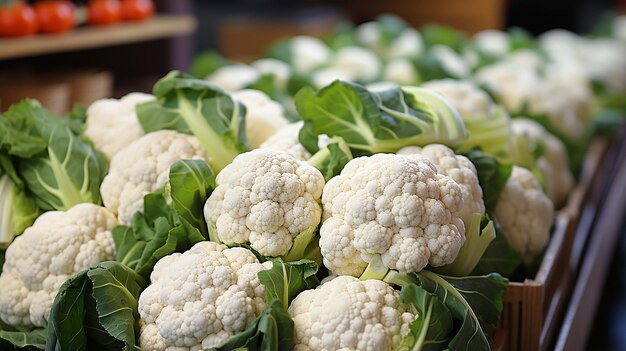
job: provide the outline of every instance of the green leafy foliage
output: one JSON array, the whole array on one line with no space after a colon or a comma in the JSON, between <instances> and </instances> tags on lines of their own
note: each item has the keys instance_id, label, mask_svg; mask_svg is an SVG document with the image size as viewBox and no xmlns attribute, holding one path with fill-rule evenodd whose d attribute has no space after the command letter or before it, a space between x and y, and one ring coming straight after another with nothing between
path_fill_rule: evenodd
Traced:
<instances>
[{"instance_id":1,"label":"green leafy foliage","mask_svg":"<svg viewBox=\"0 0 626 351\"><path fill-rule=\"evenodd\" d=\"M458 277L466 276L471 273L480 261L486 250L496 237L496 233L494 223L486 216L479 213L474 213L468 226L465 233L466 239L455 259L452 263L441 267L433 268L438 273ZM482 226L483 218L486 223Z\"/></svg>"},{"instance_id":2,"label":"green leafy foliage","mask_svg":"<svg viewBox=\"0 0 626 351\"><path fill-rule=\"evenodd\" d=\"M484 252L480 260L476 265L470 275L483 275L491 273L498 273L505 277L512 279L515 271L521 266L523 262L521 257L509 244L504 235L497 219L492 219L496 235Z\"/></svg>"},{"instance_id":3,"label":"green leafy foliage","mask_svg":"<svg viewBox=\"0 0 626 351\"><path fill-rule=\"evenodd\" d=\"M175 130L183 133L192 134L198 139L206 151L209 159L209 164L214 172L218 172L231 162L235 156L249 149L248 141L245 133L245 107L235 101L223 91L211 83L177 71L172 71L156 83L153 89L153 93L158 100L140 104L136 108L138 118L145 132L167 129Z\"/></svg>"},{"instance_id":4,"label":"green leafy foliage","mask_svg":"<svg viewBox=\"0 0 626 351\"><path fill-rule=\"evenodd\" d=\"M224 66L233 63L226 59L221 55L214 51L207 51L201 53L194 58L191 64L190 70L190 74L200 79L204 79L218 69Z\"/></svg>"},{"instance_id":5,"label":"green leafy foliage","mask_svg":"<svg viewBox=\"0 0 626 351\"><path fill-rule=\"evenodd\" d=\"M26 192L12 181L10 175L6 174L2 175L2 172L0 168L0 248L8 246L16 235L20 235L23 231L33 223L40 213L40 211L35 202Z\"/></svg>"},{"instance_id":6,"label":"green leafy foliage","mask_svg":"<svg viewBox=\"0 0 626 351\"><path fill-rule=\"evenodd\" d=\"M304 290L313 288L320 284L316 276L318 266L315 262L307 260L286 263L279 259L274 259L272 263L272 268L258 273L259 279L266 289L266 298L267 306L261 315L245 330L233 336L214 349L219 351L236 350L288 351L293 349L293 343L294 325L287 311L288 305L295 296Z\"/></svg>"},{"instance_id":7,"label":"green leafy foliage","mask_svg":"<svg viewBox=\"0 0 626 351\"><path fill-rule=\"evenodd\" d=\"M451 350L490 350L489 337L497 325L503 308L503 297L506 291L508 281L497 274L492 274L481 276L455 278L451 277L443 277L428 271L423 271L418 274L421 285L425 290L438 296L440 300L449 310L454 319L461 321L460 326L448 345Z\"/></svg>"},{"instance_id":8,"label":"green leafy foliage","mask_svg":"<svg viewBox=\"0 0 626 351\"><path fill-rule=\"evenodd\" d=\"M398 351L410 350L435 351L446 349L451 337L453 330L453 323L452 316L447 307L443 305L437 295L429 292L415 284L409 284L402 287L401 294L401 298L404 303L413 305L416 309L418 313L418 317L410 326L410 333L404 339L401 345L399 346Z\"/></svg>"},{"instance_id":9,"label":"green leafy foliage","mask_svg":"<svg viewBox=\"0 0 626 351\"><path fill-rule=\"evenodd\" d=\"M300 135L310 138L314 135L326 134L332 137L337 136L343 138L355 156L383 152L394 152L406 145L423 145L436 142L450 144L466 136L465 128L457 112L437 95L424 89L413 87L393 89L378 93L370 92L360 85L341 81L336 81L316 93L311 87L304 88L296 95L295 102L297 110L305 123ZM310 140L303 140L303 145L311 145Z\"/></svg>"},{"instance_id":10,"label":"green leafy foliage","mask_svg":"<svg viewBox=\"0 0 626 351\"><path fill-rule=\"evenodd\" d=\"M0 151L10 156L16 165L17 172L34 198L38 206L43 210L66 210L79 203L89 202L99 204L101 199L99 191L100 184L106 173L106 166L103 156L92 148L89 144L73 133L70 122L63 118L58 118L50 114L36 101L27 99L10 108L0 120Z\"/></svg>"},{"instance_id":11,"label":"green leafy foliage","mask_svg":"<svg viewBox=\"0 0 626 351\"><path fill-rule=\"evenodd\" d=\"M38 328L28 331L19 330L6 324L0 320L0 349L4 350L23 349L44 349L46 344L47 336L47 332L46 328Z\"/></svg>"},{"instance_id":12,"label":"green leafy foliage","mask_svg":"<svg viewBox=\"0 0 626 351\"><path fill-rule=\"evenodd\" d=\"M302 260L294 262L288 262L286 263L279 259L276 259L272 261L272 269L259 272L258 276L261 282L266 288L266 300L270 301L276 298L280 300L286 309L298 293L305 290L315 288L320 283L316 275L319 266L314 262L309 260Z\"/></svg>"},{"instance_id":13,"label":"green leafy foliage","mask_svg":"<svg viewBox=\"0 0 626 351\"><path fill-rule=\"evenodd\" d=\"M483 190L483 198L487 212L487 213L491 213L495 210L500 194L505 187L508 179L510 177L513 165L499 162L496 158L492 157L481 151L477 150L473 150L464 155L476 166L480 186Z\"/></svg>"},{"instance_id":14,"label":"green leafy foliage","mask_svg":"<svg viewBox=\"0 0 626 351\"><path fill-rule=\"evenodd\" d=\"M204 203L211 193L215 186L215 180L208 166L203 161L193 160L180 160L173 164L170 169L169 193L162 191L153 192L144 197L144 212L135 214L131 227L119 226L114 229L112 234L117 249L116 260L130 267L147 279L157 261L163 257L172 253L186 251L196 243L207 239L206 223L204 222L202 210Z\"/></svg>"},{"instance_id":15,"label":"green leafy foliage","mask_svg":"<svg viewBox=\"0 0 626 351\"><path fill-rule=\"evenodd\" d=\"M202 209L211 192L216 186L215 177L209 166L203 160L179 160L170 167L169 177L170 189L170 194L172 201L172 206L180 216L196 228L200 230L204 237L208 237L208 232Z\"/></svg>"},{"instance_id":16,"label":"green leafy foliage","mask_svg":"<svg viewBox=\"0 0 626 351\"><path fill-rule=\"evenodd\" d=\"M53 304L49 320L46 351L61 350L83 350L87 349L110 350L123 350L128 351L137 349L135 341L139 330L135 320L139 319L137 308L139 295L149 282L130 268L118 262L103 262L72 277L61 286Z\"/></svg>"},{"instance_id":17,"label":"green leafy foliage","mask_svg":"<svg viewBox=\"0 0 626 351\"><path fill-rule=\"evenodd\" d=\"M261 315L244 331L235 335L228 339L221 345L212 349L217 351L240 350L281 351L287 351L292 350L294 341L293 340L294 324L289 315L287 310L279 299L273 299L267 306Z\"/></svg>"},{"instance_id":18,"label":"green leafy foliage","mask_svg":"<svg viewBox=\"0 0 626 351\"><path fill-rule=\"evenodd\" d=\"M327 146L315 153L308 161L308 163L314 166L321 172L326 182L333 177L339 174L346 164L353 158L350 149L343 139L339 137L334 137Z\"/></svg>"},{"instance_id":19,"label":"green leafy foliage","mask_svg":"<svg viewBox=\"0 0 626 351\"><path fill-rule=\"evenodd\" d=\"M426 48L429 48L435 45L443 45L451 48L457 52L461 52L461 51L465 44L466 38L464 33L451 27L437 24L430 24L421 28L420 32Z\"/></svg>"}]
</instances>

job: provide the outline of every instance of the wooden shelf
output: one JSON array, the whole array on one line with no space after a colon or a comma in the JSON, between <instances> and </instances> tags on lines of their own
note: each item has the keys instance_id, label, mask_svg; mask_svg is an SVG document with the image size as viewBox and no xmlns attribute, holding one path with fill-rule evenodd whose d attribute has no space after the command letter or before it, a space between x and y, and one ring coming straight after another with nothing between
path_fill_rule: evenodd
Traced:
<instances>
[{"instance_id":1,"label":"wooden shelf","mask_svg":"<svg viewBox=\"0 0 626 351\"><path fill-rule=\"evenodd\" d=\"M146 22L138 23L121 23L108 27L99 27L95 26L78 28L68 33L60 35L39 35L22 38L0 38L0 60L17 58L95 48L161 39L185 35L193 32L197 25L196 20L191 16L158 15Z\"/></svg>"}]
</instances>

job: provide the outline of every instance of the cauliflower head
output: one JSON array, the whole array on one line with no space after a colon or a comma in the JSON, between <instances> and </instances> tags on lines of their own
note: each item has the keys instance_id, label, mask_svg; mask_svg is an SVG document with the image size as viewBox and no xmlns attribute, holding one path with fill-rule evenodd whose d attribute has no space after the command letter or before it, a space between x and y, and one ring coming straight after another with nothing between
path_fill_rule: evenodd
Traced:
<instances>
[{"instance_id":1,"label":"cauliflower head","mask_svg":"<svg viewBox=\"0 0 626 351\"><path fill-rule=\"evenodd\" d=\"M495 57L501 57L505 55L509 52L510 46L510 39L508 33L500 30L483 30L483 31L476 33L473 38L473 41L478 50L488 55Z\"/></svg>"},{"instance_id":2,"label":"cauliflower head","mask_svg":"<svg viewBox=\"0 0 626 351\"><path fill-rule=\"evenodd\" d=\"M511 127L514 135L525 137L530 141L536 143L540 143L542 146L543 155L536 160L537 166L542 174L548 197L557 205L563 204L574 185L574 178L570 169L567 151L562 141L551 134L535 121L523 118L517 118L512 121Z\"/></svg>"},{"instance_id":3,"label":"cauliflower head","mask_svg":"<svg viewBox=\"0 0 626 351\"><path fill-rule=\"evenodd\" d=\"M370 50L362 47L354 46L350 46L339 49L332 60L331 67L343 72L351 80L362 82L371 82L378 78L382 65L377 55Z\"/></svg>"},{"instance_id":4,"label":"cauliflower head","mask_svg":"<svg viewBox=\"0 0 626 351\"><path fill-rule=\"evenodd\" d=\"M265 287L260 283L257 273L271 268L271 261L261 264L251 251L243 248L231 248L212 242L205 241L196 244L188 251L167 256L158 261L151 275L151 285L143 291L139 298L140 329L139 346L145 350L159 351L172 350L199 350L217 346L233 335L244 330L265 308Z\"/></svg>"},{"instance_id":5,"label":"cauliflower head","mask_svg":"<svg viewBox=\"0 0 626 351\"><path fill-rule=\"evenodd\" d=\"M221 242L229 245L250 243L251 247L264 256L282 256L287 254L292 247L296 237L304 232L315 231L321 219L322 210L319 203L324 185L324 178L318 170L304 161L299 161L289 154L263 149L257 149L238 156L216 176L217 186L205 204L204 215L210 230L214 231Z\"/></svg>"},{"instance_id":6,"label":"cauliflower head","mask_svg":"<svg viewBox=\"0 0 626 351\"><path fill-rule=\"evenodd\" d=\"M324 42L317 38L308 36L295 36L289 40L291 59L296 72L303 74L307 74L320 67L327 64L330 60L333 53Z\"/></svg>"},{"instance_id":7,"label":"cauliflower head","mask_svg":"<svg viewBox=\"0 0 626 351\"><path fill-rule=\"evenodd\" d=\"M416 83L419 79L419 75L410 59L404 58L399 58L387 62L384 69L383 76L384 80L397 83L403 85L411 85Z\"/></svg>"},{"instance_id":8,"label":"cauliflower head","mask_svg":"<svg viewBox=\"0 0 626 351\"><path fill-rule=\"evenodd\" d=\"M554 217L554 208L552 202L543 192L540 184L530 171L522 167L514 166L512 172L498 200L495 211L495 215L510 246L519 253L526 262L530 262L534 256L538 254L546 247Z\"/></svg>"},{"instance_id":9,"label":"cauliflower head","mask_svg":"<svg viewBox=\"0 0 626 351\"><path fill-rule=\"evenodd\" d=\"M307 160L312 156L304 146L299 142L299 132L303 125L303 121L289 124L279 129L259 146L262 148L278 152L285 152L293 156L299 160Z\"/></svg>"},{"instance_id":10,"label":"cauliflower head","mask_svg":"<svg viewBox=\"0 0 626 351\"><path fill-rule=\"evenodd\" d=\"M288 310L290 316L294 322L295 345L294 350L299 351L330 350L369 350L374 351L395 350L409 331L409 325L418 317L409 306L401 302L399 292L380 280L368 280L362 281L350 276L340 276L330 280L313 290L307 290L299 294L292 302Z\"/></svg>"},{"instance_id":11,"label":"cauliflower head","mask_svg":"<svg viewBox=\"0 0 626 351\"><path fill-rule=\"evenodd\" d=\"M261 74L258 70L253 67L243 64L234 64L221 67L214 71L213 73L206 77L206 80L216 85L227 92L232 92L243 89L255 82L260 78Z\"/></svg>"},{"instance_id":12,"label":"cauliflower head","mask_svg":"<svg viewBox=\"0 0 626 351\"><path fill-rule=\"evenodd\" d=\"M577 139L581 137L584 131L583 116L579 117L576 113L576 108L557 87L550 84L533 68L519 66L509 62L502 62L481 68L476 74L477 81L485 85L494 92L498 99L510 113L519 113L526 107L528 113L536 115L546 115L554 128L558 128L561 132L573 139Z\"/></svg>"},{"instance_id":13,"label":"cauliflower head","mask_svg":"<svg viewBox=\"0 0 626 351\"><path fill-rule=\"evenodd\" d=\"M322 198L325 219L320 230L320 246L325 265L333 274L360 276L374 255L380 255L385 266L403 273L420 271L429 263L433 266L441 266L453 262L465 240L465 227L460 216L464 206L462 189L453 179L438 172L436 167L422 155L375 154L369 157L354 158L345 166L340 175L333 178L326 185Z\"/></svg>"},{"instance_id":14,"label":"cauliflower head","mask_svg":"<svg viewBox=\"0 0 626 351\"><path fill-rule=\"evenodd\" d=\"M233 99L243 104L246 108L246 133L252 147L259 147L261 143L267 139L279 129L289 123L280 104L274 101L266 94L258 90L246 89L235 92L231 95Z\"/></svg>"},{"instance_id":15,"label":"cauliflower head","mask_svg":"<svg viewBox=\"0 0 626 351\"><path fill-rule=\"evenodd\" d=\"M169 167L178 160L187 159L201 159L206 160L205 152L198 140L192 136L169 130L162 130L147 134L129 145L112 158L110 165L109 172L104 178L100 188L104 206L117 215L120 222L125 225L131 225L134 213L143 211L143 196L164 186L169 180Z\"/></svg>"},{"instance_id":16,"label":"cauliflower head","mask_svg":"<svg viewBox=\"0 0 626 351\"><path fill-rule=\"evenodd\" d=\"M88 107L87 112L85 135L91 140L96 148L102 152L108 161L118 152L129 144L143 136L144 132L137 118L135 111L135 106L141 103L154 100L154 96L150 94L138 93L131 93L119 99L105 99L97 100Z\"/></svg>"},{"instance_id":17,"label":"cauliflower head","mask_svg":"<svg viewBox=\"0 0 626 351\"><path fill-rule=\"evenodd\" d=\"M453 106L457 109L463 120L470 121L481 119L493 112L496 106L488 94L479 88L472 82L463 80L447 79L433 80L422 85L422 87L435 91L450 101Z\"/></svg>"},{"instance_id":18,"label":"cauliflower head","mask_svg":"<svg viewBox=\"0 0 626 351\"><path fill-rule=\"evenodd\" d=\"M413 146L401 148L398 152L398 154L406 155L417 154L424 156L436 166L438 173L445 175L453 179L461 188L463 199L463 207L460 216L466 228L469 227L472 216L475 213L485 214L485 206L483 200L483 194L479 182L476 168L470 160L464 156L455 154L453 150L444 145L438 144L431 144L422 148Z\"/></svg>"},{"instance_id":19,"label":"cauliflower head","mask_svg":"<svg viewBox=\"0 0 626 351\"><path fill-rule=\"evenodd\" d=\"M48 317L55 297L61 284L77 273L98 263L114 259L116 252L111 231L117 224L116 216L105 208L89 203L84 203L75 206L66 211L52 211L44 213L11 244L6 252L5 261L0 279L0 319L9 325L20 328L42 327Z\"/></svg>"}]
</instances>

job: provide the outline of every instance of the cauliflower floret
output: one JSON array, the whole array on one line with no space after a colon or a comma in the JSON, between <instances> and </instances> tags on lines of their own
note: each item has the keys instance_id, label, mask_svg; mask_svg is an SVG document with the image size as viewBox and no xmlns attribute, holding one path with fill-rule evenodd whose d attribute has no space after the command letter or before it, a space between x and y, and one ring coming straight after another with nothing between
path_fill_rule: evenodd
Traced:
<instances>
[{"instance_id":1,"label":"cauliflower floret","mask_svg":"<svg viewBox=\"0 0 626 351\"><path fill-rule=\"evenodd\" d=\"M185 253L175 253L158 261L151 276L151 285L143 291L139 298L138 305L141 326L139 344L146 351L176 350L180 351L206 349L218 346L228 338L246 329L265 308L265 287L260 283L257 273L271 268L271 261L261 264L251 251L243 248L231 248L211 242L199 242Z\"/></svg>"},{"instance_id":2,"label":"cauliflower floret","mask_svg":"<svg viewBox=\"0 0 626 351\"><path fill-rule=\"evenodd\" d=\"M231 95L233 99L243 104L246 108L246 132L249 140L252 147L259 147L260 144L267 139L279 129L289 123L284 114L282 106L278 103L274 101L266 94L258 90L246 89L235 92Z\"/></svg>"},{"instance_id":3,"label":"cauliflower floret","mask_svg":"<svg viewBox=\"0 0 626 351\"><path fill-rule=\"evenodd\" d=\"M228 245L250 243L251 247L264 256L281 256L287 254L291 248L295 237L303 232L316 229L320 221L322 211L319 202L324 185L324 178L316 168L287 154L264 149L257 149L238 156L225 168L216 177L217 187L207 201L204 208L204 213L207 223L214 223L219 240Z\"/></svg>"},{"instance_id":4,"label":"cauliflower floret","mask_svg":"<svg viewBox=\"0 0 626 351\"><path fill-rule=\"evenodd\" d=\"M286 63L282 61L275 59L267 58L263 58L255 61L251 63L251 66L258 70L261 74L266 74L275 76L275 81L278 87L282 88L286 88L288 81L291 76L291 67Z\"/></svg>"},{"instance_id":5,"label":"cauliflower floret","mask_svg":"<svg viewBox=\"0 0 626 351\"><path fill-rule=\"evenodd\" d=\"M139 93L131 93L119 99L105 99L97 100L88 107L87 114L85 134L93 143L96 148L104 153L105 157L109 160L118 152L132 142L144 135L144 132L137 118L135 111L135 106L141 103L154 100L154 95Z\"/></svg>"},{"instance_id":6,"label":"cauliflower floret","mask_svg":"<svg viewBox=\"0 0 626 351\"><path fill-rule=\"evenodd\" d=\"M44 213L11 244L6 252L5 261L0 279L0 320L15 327L28 328L43 326L49 315L51 307L57 292L62 283L78 272L101 262L114 259L116 252L111 230L118 224L114 214L102 207L93 204L86 203L75 206L66 211L52 211Z\"/></svg>"},{"instance_id":7,"label":"cauliflower floret","mask_svg":"<svg viewBox=\"0 0 626 351\"><path fill-rule=\"evenodd\" d=\"M460 216L464 206L462 189L452 178L438 173L437 168L422 155L375 154L369 157L360 157L349 161L340 174L329 181L324 189L322 200L324 211L324 221L320 230L320 246L325 265L333 274L360 276L373 255L380 255L385 266L403 273L421 271L429 262L433 267L452 263L465 240L465 228Z\"/></svg>"},{"instance_id":8,"label":"cauliflower floret","mask_svg":"<svg viewBox=\"0 0 626 351\"><path fill-rule=\"evenodd\" d=\"M423 42L419 32L412 28L406 28L390 43L385 43L380 23L374 21L361 24L357 28L356 33L359 40L363 45L373 50L386 59L407 58L411 58L420 55L423 49Z\"/></svg>"},{"instance_id":9,"label":"cauliflower floret","mask_svg":"<svg viewBox=\"0 0 626 351\"><path fill-rule=\"evenodd\" d=\"M243 89L255 82L259 79L261 74L255 68L242 64L235 64L221 67L205 78L206 80L216 85L227 92L232 92Z\"/></svg>"},{"instance_id":10,"label":"cauliflower floret","mask_svg":"<svg viewBox=\"0 0 626 351\"><path fill-rule=\"evenodd\" d=\"M299 141L299 132L303 125L302 121L289 124L281 128L261 144L260 148L267 149L278 152L285 152L295 157L296 159L304 161L309 159L311 155L303 145Z\"/></svg>"},{"instance_id":11,"label":"cauliflower floret","mask_svg":"<svg viewBox=\"0 0 626 351\"><path fill-rule=\"evenodd\" d=\"M553 126L572 139L577 139L581 137L585 127L576 112L575 108L562 94L559 90L549 84L533 68L517 66L509 62L503 62L484 67L476 73L477 81L484 84L495 93L498 99L510 113L519 113L526 107L529 114L546 115Z\"/></svg>"},{"instance_id":12,"label":"cauliflower floret","mask_svg":"<svg viewBox=\"0 0 626 351\"><path fill-rule=\"evenodd\" d=\"M540 184L530 171L522 167L514 166L512 172L499 198L496 206L495 215L510 246L519 253L526 262L532 261L533 257L541 252L547 244L551 227L554 217L554 208L552 202L543 192Z\"/></svg>"},{"instance_id":13,"label":"cauliflower floret","mask_svg":"<svg viewBox=\"0 0 626 351\"><path fill-rule=\"evenodd\" d=\"M316 71L311 74L311 82L315 88L320 89L330 84L336 80L340 80L349 81L353 79L349 72L345 71L332 67L326 67Z\"/></svg>"},{"instance_id":14,"label":"cauliflower floret","mask_svg":"<svg viewBox=\"0 0 626 351\"><path fill-rule=\"evenodd\" d=\"M522 118L518 118L513 120L511 125L513 134L529 138L529 141L542 144L543 155L536 162L538 167L541 171L548 195L552 202L558 205L563 204L572 188L574 184L574 179L569 166L568 154L564 145L560 140L548 132L538 123L532 120Z\"/></svg>"},{"instance_id":15,"label":"cauliflower floret","mask_svg":"<svg viewBox=\"0 0 626 351\"><path fill-rule=\"evenodd\" d=\"M441 45L436 45L431 48L430 53L439 60L442 66L446 73L456 78L464 78L470 76L470 67L468 63L457 53L449 47Z\"/></svg>"},{"instance_id":16,"label":"cauliflower floret","mask_svg":"<svg viewBox=\"0 0 626 351\"><path fill-rule=\"evenodd\" d=\"M374 80L379 76L381 68L381 62L374 52L365 48L353 46L350 46L339 49L332 61L331 67L343 72L350 80L362 82L369 82Z\"/></svg>"},{"instance_id":17,"label":"cauliflower floret","mask_svg":"<svg viewBox=\"0 0 626 351\"><path fill-rule=\"evenodd\" d=\"M383 77L386 81L391 81L403 85L409 85L413 84L419 80L418 73L417 73L413 64L409 59L401 58L389 61L386 65L384 70Z\"/></svg>"},{"instance_id":18,"label":"cauliflower floret","mask_svg":"<svg viewBox=\"0 0 626 351\"><path fill-rule=\"evenodd\" d=\"M464 156L455 154L453 150L444 145L438 144L431 144L422 148L413 146L405 147L399 150L397 153L403 155L419 154L428 158L437 168L438 173L443 174L453 179L461 187L464 205L460 215L466 228L470 225L471 218L474 213L479 213L484 214L485 210L485 206L482 197L483 193L478 180L477 171L474 165L469 159Z\"/></svg>"},{"instance_id":19,"label":"cauliflower floret","mask_svg":"<svg viewBox=\"0 0 626 351\"><path fill-rule=\"evenodd\" d=\"M473 82L461 80L447 79L433 80L421 85L425 88L430 89L440 94L452 103L461 116L463 120L467 121L480 120L492 113L495 109L495 105L487 93L476 86Z\"/></svg>"},{"instance_id":20,"label":"cauliflower floret","mask_svg":"<svg viewBox=\"0 0 626 351\"><path fill-rule=\"evenodd\" d=\"M401 302L399 293L386 283L378 280L361 281L356 278L348 276L340 276L326 282L315 289L302 292L293 300L288 310L290 317L294 320L295 351L333 350L363 350L376 351L395 350L409 331L409 325L418 317L409 306Z\"/></svg>"},{"instance_id":21,"label":"cauliflower floret","mask_svg":"<svg viewBox=\"0 0 626 351\"><path fill-rule=\"evenodd\" d=\"M482 52L495 57L500 57L505 55L508 53L510 46L510 42L509 37L507 33L499 30L485 30L475 34L473 39L474 43L478 49Z\"/></svg>"},{"instance_id":22,"label":"cauliflower floret","mask_svg":"<svg viewBox=\"0 0 626 351\"><path fill-rule=\"evenodd\" d=\"M109 172L104 178L100 188L104 206L117 215L120 223L130 226L134 213L143 211L143 197L149 193L163 186L168 182L170 166L178 160L189 159L201 159L206 160L205 151L195 137L169 130L163 130L147 134L124 148L111 160Z\"/></svg>"},{"instance_id":23,"label":"cauliflower floret","mask_svg":"<svg viewBox=\"0 0 626 351\"><path fill-rule=\"evenodd\" d=\"M331 58L331 51L321 40L313 37L305 36L295 36L289 41L292 64L298 73L307 74L320 67L327 64Z\"/></svg>"}]
</instances>

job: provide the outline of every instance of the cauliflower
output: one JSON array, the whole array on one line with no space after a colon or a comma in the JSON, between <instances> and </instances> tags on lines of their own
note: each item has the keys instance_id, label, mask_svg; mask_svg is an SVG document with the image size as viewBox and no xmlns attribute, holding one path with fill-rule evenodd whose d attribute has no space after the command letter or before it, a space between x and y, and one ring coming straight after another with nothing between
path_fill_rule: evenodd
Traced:
<instances>
[{"instance_id":1,"label":"cauliflower","mask_svg":"<svg viewBox=\"0 0 626 351\"><path fill-rule=\"evenodd\" d=\"M494 112L495 105L487 93L480 89L473 83L469 81L450 79L442 79L440 80L434 80L424 83L422 87L432 90L441 95L452 103L459 113L464 121L472 121L480 119Z\"/></svg>"},{"instance_id":2,"label":"cauliflower","mask_svg":"<svg viewBox=\"0 0 626 351\"><path fill-rule=\"evenodd\" d=\"M345 73L346 76L352 81L367 82L374 81L380 74L382 64L376 54L370 50L365 48L354 46L350 46L339 49L332 61L331 67Z\"/></svg>"},{"instance_id":3,"label":"cauliflower","mask_svg":"<svg viewBox=\"0 0 626 351\"><path fill-rule=\"evenodd\" d=\"M511 63L503 62L484 67L476 73L477 81L486 85L497 97L507 110L513 113L527 112L534 115L547 115L552 126L558 129L568 137L572 139L579 139L584 131L583 117L577 116L575 108L556 87L552 86L533 69L528 67L518 66Z\"/></svg>"},{"instance_id":4,"label":"cauliflower","mask_svg":"<svg viewBox=\"0 0 626 351\"><path fill-rule=\"evenodd\" d=\"M112 158L110 165L109 172L103 180L100 189L104 205L118 216L120 223L129 226L132 222L132 218L135 213L143 210L143 196L163 186L168 182L170 166L177 160L186 159L206 159L204 150L195 137L168 130L163 130L147 134L129 145Z\"/></svg>"},{"instance_id":5,"label":"cauliflower","mask_svg":"<svg viewBox=\"0 0 626 351\"><path fill-rule=\"evenodd\" d=\"M251 247L264 256L282 256L287 254L292 247L297 236L315 232L320 221L322 211L319 202L324 185L324 178L316 168L287 154L264 149L257 149L235 157L233 162L221 171L216 178L217 186L205 204L204 213L210 231L215 232L220 241L229 245L250 243Z\"/></svg>"},{"instance_id":6,"label":"cauliflower","mask_svg":"<svg viewBox=\"0 0 626 351\"><path fill-rule=\"evenodd\" d=\"M468 63L457 53L449 47L442 45L436 45L431 48L430 52L436 59L440 61L442 67L446 73L456 78L464 78L470 76L470 67Z\"/></svg>"},{"instance_id":7,"label":"cauliflower","mask_svg":"<svg viewBox=\"0 0 626 351\"><path fill-rule=\"evenodd\" d=\"M205 78L206 80L216 85L227 92L232 92L243 89L255 82L259 79L261 74L255 68L242 64L235 64L221 67Z\"/></svg>"},{"instance_id":8,"label":"cauliflower","mask_svg":"<svg viewBox=\"0 0 626 351\"><path fill-rule=\"evenodd\" d=\"M264 74L273 75L275 79L277 86L285 90L292 73L291 68L288 64L282 61L275 59L267 58L263 58L250 63L253 68L257 69L260 74Z\"/></svg>"},{"instance_id":9,"label":"cauliflower","mask_svg":"<svg viewBox=\"0 0 626 351\"><path fill-rule=\"evenodd\" d=\"M386 65L384 69L383 78L387 81L394 82L403 85L409 85L413 84L419 80L419 77L412 62L408 59L401 58L389 61Z\"/></svg>"},{"instance_id":10,"label":"cauliflower","mask_svg":"<svg viewBox=\"0 0 626 351\"><path fill-rule=\"evenodd\" d=\"M61 284L78 272L101 262L114 259L116 252L111 230L118 224L114 214L102 207L93 204L86 203L75 206L66 211L52 211L44 213L11 244L6 252L5 261L0 279L0 319L9 325L20 328L42 327L47 319L57 292Z\"/></svg>"},{"instance_id":11,"label":"cauliflower","mask_svg":"<svg viewBox=\"0 0 626 351\"><path fill-rule=\"evenodd\" d=\"M341 70L337 68L331 67L326 67L316 71L311 74L311 80L312 84L315 88L320 89L330 84L336 80L350 81L352 78L349 72Z\"/></svg>"},{"instance_id":12,"label":"cauliflower","mask_svg":"<svg viewBox=\"0 0 626 351\"><path fill-rule=\"evenodd\" d=\"M485 30L475 34L473 40L478 50L488 55L496 57L501 57L507 54L509 50L510 46L510 42L509 35L505 32L498 30Z\"/></svg>"},{"instance_id":13,"label":"cauliflower","mask_svg":"<svg viewBox=\"0 0 626 351\"><path fill-rule=\"evenodd\" d=\"M313 37L305 36L294 36L289 43L290 47L291 59L292 64L297 72L303 74L307 74L320 67L327 64L331 58L331 51L321 40Z\"/></svg>"},{"instance_id":14,"label":"cauliflower","mask_svg":"<svg viewBox=\"0 0 626 351\"><path fill-rule=\"evenodd\" d=\"M267 149L278 152L285 152L295 157L296 159L304 161L309 159L312 155L307 150L299 141L299 132L303 125L302 121L298 122L292 123L282 127L260 145L260 148Z\"/></svg>"},{"instance_id":15,"label":"cauliflower","mask_svg":"<svg viewBox=\"0 0 626 351\"><path fill-rule=\"evenodd\" d=\"M409 332L409 325L418 317L411 307L401 302L399 293L386 283L378 280L369 280L361 281L351 276L340 276L326 282L314 290L307 290L299 294L292 302L288 310L290 317L294 320L295 351L334 350L367 350L374 351L395 350Z\"/></svg>"},{"instance_id":16,"label":"cauliflower","mask_svg":"<svg viewBox=\"0 0 626 351\"><path fill-rule=\"evenodd\" d=\"M479 183L476 169L473 163L469 159L464 156L455 154L453 150L444 145L438 144L431 144L422 148L413 146L405 147L399 150L398 154L405 155L418 154L424 156L436 166L438 173L445 175L453 179L461 188L464 205L460 214L459 214L466 228L469 227L472 216L475 213L485 214L485 207L482 196L482 190Z\"/></svg>"},{"instance_id":17,"label":"cauliflower","mask_svg":"<svg viewBox=\"0 0 626 351\"><path fill-rule=\"evenodd\" d=\"M513 120L511 127L514 135L521 136L528 138L530 142L542 144L543 155L535 161L542 174L548 197L557 205L563 204L565 201L574 184L574 178L570 170L567 151L563 143L557 138L551 134L535 121L523 118L518 118Z\"/></svg>"},{"instance_id":18,"label":"cauliflower","mask_svg":"<svg viewBox=\"0 0 626 351\"><path fill-rule=\"evenodd\" d=\"M88 107L87 112L85 135L93 142L95 148L103 152L108 161L118 152L126 146L145 134L137 118L135 111L135 106L141 103L155 100L154 95L139 93L131 93L119 99L105 99L97 100Z\"/></svg>"},{"instance_id":19,"label":"cauliflower","mask_svg":"<svg viewBox=\"0 0 626 351\"><path fill-rule=\"evenodd\" d=\"M554 217L554 208L552 202L543 192L540 184L530 171L522 167L513 166L512 173L500 195L495 210L495 216L502 228L503 233L511 247L520 254L527 264L533 257L541 252L547 244Z\"/></svg>"},{"instance_id":20,"label":"cauliflower","mask_svg":"<svg viewBox=\"0 0 626 351\"><path fill-rule=\"evenodd\" d=\"M142 349L154 351L176 350L181 351L206 349L218 346L228 338L244 330L265 308L265 287L260 283L257 272L271 268L271 261L261 264L251 251L243 248L231 248L212 242L205 241L196 244L188 251L167 256L157 262L151 275L151 285L143 291L139 298L138 307L140 318L140 329L139 344Z\"/></svg>"},{"instance_id":21,"label":"cauliflower","mask_svg":"<svg viewBox=\"0 0 626 351\"><path fill-rule=\"evenodd\" d=\"M269 95L257 90L248 89L235 92L231 96L237 101L243 104L246 108L246 133L252 147L257 147L279 129L289 123L284 114L282 106L278 103L270 99Z\"/></svg>"},{"instance_id":22,"label":"cauliflower","mask_svg":"<svg viewBox=\"0 0 626 351\"><path fill-rule=\"evenodd\" d=\"M423 42L419 32L412 28L405 28L389 43L385 42L383 31L379 22L373 21L361 24L357 28L357 36L360 43L374 51L386 59L407 58L411 58L420 55L423 49Z\"/></svg>"},{"instance_id":23,"label":"cauliflower","mask_svg":"<svg viewBox=\"0 0 626 351\"><path fill-rule=\"evenodd\" d=\"M464 206L462 189L452 178L438 173L437 168L423 156L415 155L376 154L369 157L360 157L349 161L340 174L327 183L322 198L325 219L320 229L320 246L325 265L333 274L360 276L374 255L380 255L385 266L403 273L420 271L428 264L437 267L453 262L465 239L465 228L460 216Z\"/></svg>"}]
</instances>

